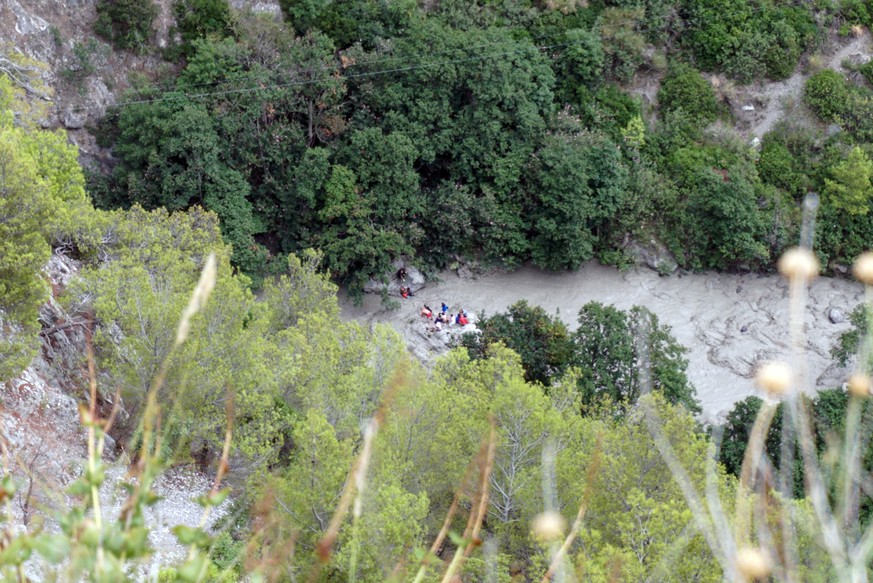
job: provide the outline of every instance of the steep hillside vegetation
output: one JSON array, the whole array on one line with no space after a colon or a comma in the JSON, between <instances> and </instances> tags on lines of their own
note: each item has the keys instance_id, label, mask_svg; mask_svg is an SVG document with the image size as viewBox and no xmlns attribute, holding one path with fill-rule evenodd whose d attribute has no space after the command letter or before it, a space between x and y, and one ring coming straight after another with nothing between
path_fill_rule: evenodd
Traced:
<instances>
[{"instance_id":1,"label":"steep hillside vegetation","mask_svg":"<svg viewBox=\"0 0 873 583\"><path fill-rule=\"evenodd\" d=\"M430 270L461 261L511 267L527 260L551 269L572 269L593 256L609 264L625 265L629 240L655 237L665 242L683 268L765 269L798 232L798 202L808 189L823 193L820 255L827 265L848 263L870 236L865 216L870 203L869 187L841 195L838 163L856 146L855 165L868 157L863 108L868 87L862 62L845 82L853 98L833 96L840 111L818 107L815 86L804 93L813 113L802 123L796 111L764 137L760 151L750 148L741 134L722 130L756 107L741 84L785 80L801 67L815 71L837 35L860 34L870 17L865 3L841 2L824 7L717 0L703 2L483 3L281 2L282 14L233 10L222 0L155 5L152 1L97 2L93 27L120 54L160 56L166 65L153 64L99 124L99 143L112 149L114 161L92 178L92 194L99 206L181 209L200 204L218 213L224 238L233 245L233 262L256 280L283 265L280 255L317 246L334 275L358 290L369 277L387 274L392 258L408 255ZM857 201L853 213L843 213L845 195Z\"/></svg>"},{"instance_id":2,"label":"steep hillside vegetation","mask_svg":"<svg viewBox=\"0 0 873 583\"><path fill-rule=\"evenodd\" d=\"M638 581L867 580L873 549L870 497L871 354L869 318L859 309L838 356L857 355L847 386L807 399L803 360L805 289L820 267L808 248L792 249L778 265L790 288L788 349L794 362L761 366L756 378L767 399L741 402L723 428L701 428L692 415L700 405L686 375L685 351L650 311L586 304L574 333L539 308L520 303L483 321L483 332L424 368L392 329L341 320L336 298L338 280L356 294L370 277L384 277L401 255L431 269L459 262L512 267L527 261L551 270L574 269L589 258L624 266L631 247L649 240L673 253L656 268L765 270L802 234L827 268L853 272L873 298L873 230L872 64L849 62L850 75L816 66L818 48L838 34L862 34L873 14L866 2L805 3L722 0L495 1L282 0L280 12L237 11L223 0L98 0L62 30L10 0L0 14L21 35L47 33L61 60L76 57L64 91L88 96L98 60L130 85L90 130L107 158L86 177L63 133L41 130L57 116L73 128L87 103L47 112L51 73L13 44L0 45L0 372L6 406L0 438L0 576L9 580L294 581ZM790 78L800 66L809 69L796 116L779 123L754 146L734 130L725 86ZM200 520L180 511L171 530L185 552L163 553L151 510L159 501L161 478L183 466L214 474L213 485L196 498ZM82 45L63 36L93 31L102 40ZM635 97L652 83L658 87L654 104ZM141 74L119 72L124 64L144 65ZM62 480L40 476L49 464ZM69 16L57 3L36 5Z\"/></svg>"}]
</instances>

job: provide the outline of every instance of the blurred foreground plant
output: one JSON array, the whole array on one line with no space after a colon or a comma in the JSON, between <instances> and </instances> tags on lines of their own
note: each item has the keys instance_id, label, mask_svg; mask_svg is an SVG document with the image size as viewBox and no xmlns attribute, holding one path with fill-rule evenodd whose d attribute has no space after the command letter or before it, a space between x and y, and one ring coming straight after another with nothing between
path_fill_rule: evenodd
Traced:
<instances>
[{"instance_id":1,"label":"blurred foreground plant","mask_svg":"<svg viewBox=\"0 0 873 583\"><path fill-rule=\"evenodd\" d=\"M650 430L694 514L697 529L701 531L722 568L726 580L737 582L759 580L795 581L809 579L810 561L822 563L815 566L820 578L858 583L869 581L869 565L873 556L873 524L863 524L859 511L862 496L873 497L870 478L861 473L861 460L873 429L873 420L867 412L862 420L863 402L871 396L869 369L871 331L868 327L866 339L860 343L856 368L846 384L849 394L844 434L832 442L820 460L817 452L811 414L804 394L813 391L803 354L804 341L803 324L808 282L818 275L819 265L810 248L818 197L813 194L807 197L801 246L787 251L779 262L779 271L789 280L790 300L791 361L763 363L755 379L768 398L760 408L751 431L742 464L733 516L708 484L704 492L697 492L677 458L654 409L646 410ZM785 406L778 467L767 457L764 444L779 402ZM873 305L873 253L867 252L856 259L853 273L865 286L866 305ZM800 452L803 464L805 500L792 502L796 451ZM804 533L810 534L819 552L812 559L801 543ZM708 467L710 476L714 477L715 449L712 445Z\"/></svg>"},{"instance_id":2,"label":"blurred foreground plant","mask_svg":"<svg viewBox=\"0 0 873 583\"><path fill-rule=\"evenodd\" d=\"M90 392L88 404L79 405L80 421L87 431L87 457L82 475L69 486L66 493L75 500L59 517L60 533L42 532L13 532L11 502L18 486L10 467L11 456L4 440L0 442L4 456L4 474L0 482L0 499L4 504L3 521L7 524L0 539L0 572L6 580L29 581L26 565L34 551L45 560L40 577L46 580L112 582L141 579L142 560L150 555L145 510L160 499L154 491L155 479L166 469L167 457L162 451L161 408L156 397L163 383L173 352L187 340L191 318L204 307L216 282L216 258L210 254L206 260L200 279L180 320L173 346L152 382L139 429L137 458L122 485L128 495L117 517L108 517L101 505L100 491L106 479L106 465L103 461L105 438L116 416L120 399L116 396L111 414L105 419L98 414L97 375L89 336L87 347L87 357ZM205 522L210 510L226 498L229 490L219 490L226 471L231 439L232 417L232 399L228 399L225 445L212 490L196 500L204 509L200 526L195 528L179 525L173 529L180 543L189 548L188 558L175 572L175 581L202 581L206 575L212 539L205 531ZM157 573L152 573L149 578L156 578Z\"/></svg>"},{"instance_id":3,"label":"blurred foreground plant","mask_svg":"<svg viewBox=\"0 0 873 583\"><path fill-rule=\"evenodd\" d=\"M95 360L89 353L90 401L79 413L87 432L88 453L83 474L68 490L80 507L61 501L60 532L6 528L0 541L0 571L6 579L198 581L312 581L450 583L457 581L506 583L517 573L527 581L748 581L757 579L866 581L873 539L859 512L862 496L873 497L873 488L862 475L859 459L873 424L859 404L869 396L869 339L861 344L857 373L850 378L845 434L820 457L806 406L798 394L805 388L802 356L760 368L758 382L771 400L759 409L737 483L717 465L717 445L696 429L688 410L670 405L655 388L653 326L640 325L634 338L640 401L619 419L608 404L582 417L577 376L591 371L575 370L547 388L526 382L520 357L502 345L491 345L485 359L472 359L463 351L450 352L429 373L395 352L396 345L375 335L369 364L379 373L344 383L318 382L290 436L289 446L274 467L252 474L237 504L251 506L242 534L228 544L228 531L216 537L207 529L207 516L228 494L221 487L231 455L232 398L225 399L227 420L222 452L213 488L198 499L204 514L198 526L176 526L173 533L188 552L181 564L171 567L149 559L147 508L156 502L155 480L168 467L172 418L163 402L161 385L182 388L168 373L170 361L199 336L201 313L216 280L215 258L210 258L169 342L170 347L145 394L142 419L131 441L138 450L125 484L127 499L118 516L108 516L99 494L107 474L101 453L115 414L99 415ZM779 266L791 283L792 343L802 346L800 321L807 283L818 271L808 246L786 254ZM777 398L784 402L782 449L778 464L767 457L763 442L775 414ZM13 460L4 448L5 471L0 486L7 525L12 525ZM306 308L297 318L293 301L274 333L307 332ZM854 274L867 285L868 303L873 297L873 254L859 257ZM301 360L300 372L348 364L320 352ZM803 458L806 499L793 499L795 451ZM246 421L241 405L244 385L239 386L237 433ZM290 280L267 294L292 293L296 287ZM317 298L331 291L318 287Z\"/></svg>"}]
</instances>

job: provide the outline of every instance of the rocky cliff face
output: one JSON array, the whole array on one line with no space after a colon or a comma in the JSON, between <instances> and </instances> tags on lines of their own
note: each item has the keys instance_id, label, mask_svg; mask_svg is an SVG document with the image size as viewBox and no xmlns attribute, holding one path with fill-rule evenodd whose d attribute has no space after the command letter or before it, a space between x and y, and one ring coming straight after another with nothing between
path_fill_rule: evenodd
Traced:
<instances>
[{"instance_id":1,"label":"rocky cliff face","mask_svg":"<svg viewBox=\"0 0 873 583\"><path fill-rule=\"evenodd\" d=\"M83 164L98 165L110 162L110 153L98 146L89 128L93 129L109 107L120 100L134 74L153 79L159 71L175 67L161 59L160 50L168 45L173 25L172 10L173 0L154 0L161 10L153 23L154 39L147 54L137 54L127 51L117 51L93 33L97 0L1 0L0 5L0 58L7 51L16 51L47 65L42 74L43 81L54 90L47 116L42 123L47 128L63 128L67 130L70 141L78 146ZM239 10L247 10L281 16L277 0L233 0L230 4Z\"/></svg>"},{"instance_id":2,"label":"rocky cliff face","mask_svg":"<svg viewBox=\"0 0 873 583\"><path fill-rule=\"evenodd\" d=\"M78 402L87 398L84 370L85 327L83 323L74 321L57 302L54 296L63 289L78 270L77 262L56 253L43 270L53 289L52 297L40 310L41 334L41 351L29 367L16 378L6 382L2 392L3 407L0 411L0 434L13 462L13 472L26 484L17 495L17 507L23 525L27 526L39 508L53 507L60 492L77 477L87 452L85 433L79 421ZM107 444L107 458L115 458L115 441L108 439Z\"/></svg>"},{"instance_id":3,"label":"rocky cliff face","mask_svg":"<svg viewBox=\"0 0 873 583\"><path fill-rule=\"evenodd\" d=\"M16 378L0 384L0 448L4 462L20 485L11 506L13 515L9 526L14 532L42 528L54 533L58 528L55 517L76 505L76 501L66 494L67 487L81 475L87 455L87 435L79 419L79 404L89 401L85 355L87 322L67 312L55 299L79 270L79 263L60 253L55 253L43 271L52 288L52 297L40 308L41 350L29 367ZM179 544L171 530L176 525L198 526L203 516L203 510L194 499L210 490L212 478L187 467L175 467L165 472L155 484L155 492L163 499L145 513L150 528L149 541L153 551L150 565L171 565L184 559L187 549ZM111 437L107 435L103 460L109 463L106 482L100 492L105 519L115 520L121 511L127 494L121 486L128 481L129 458ZM45 566L38 562L28 564L28 576L35 580L46 579ZM98 405L101 416L107 417L114 404L105 394ZM211 516L207 526L214 524L226 512L230 502L226 501ZM126 415L120 402L121 420Z\"/></svg>"},{"instance_id":4,"label":"rocky cliff face","mask_svg":"<svg viewBox=\"0 0 873 583\"><path fill-rule=\"evenodd\" d=\"M91 163L108 158L108 153L102 151L86 128L93 127L128 86L128 75L137 72L146 74L157 69L160 62L155 56L140 56L125 52L117 52L93 34L93 24L96 18L96 0L4 0L0 5L0 37L9 43L2 50L17 51L47 65L41 79L54 90L47 116L42 122L46 128L67 128L70 141L79 146L83 161ZM167 2L163 0L161 14L156 21L156 38L165 40L169 25Z\"/></svg>"}]
</instances>

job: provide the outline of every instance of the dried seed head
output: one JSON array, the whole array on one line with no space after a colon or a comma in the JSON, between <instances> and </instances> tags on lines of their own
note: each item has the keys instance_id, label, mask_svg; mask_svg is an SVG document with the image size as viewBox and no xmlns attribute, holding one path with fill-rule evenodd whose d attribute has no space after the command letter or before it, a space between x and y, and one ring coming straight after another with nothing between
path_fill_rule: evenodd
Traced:
<instances>
[{"instance_id":1,"label":"dried seed head","mask_svg":"<svg viewBox=\"0 0 873 583\"><path fill-rule=\"evenodd\" d=\"M852 374L848 380L847 385L850 393L856 397L866 397L870 395L871 383L871 377L863 373L857 372Z\"/></svg>"},{"instance_id":2,"label":"dried seed head","mask_svg":"<svg viewBox=\"0 0 873 583\"><path fill-rule=\"evenodd\" d=\"M772 396L780 396L784 394L789 390L792 380L792 372L787 363L775 361L762 364L756 374L755 381L761 388Z\"/></svg>"},{"instance_id":3,"label":"dried seed head","mask_svg":"<svg viewBox=\"0 0 873 583\"><path fill-rule=\"evenodd\" d=\"M563 538L566 525L563 516L556 512L548 511L539 514L535 517L532 523L532 532L536 538L546 541L551 541Z\"/></svg>"},{"instance_id":4,"label":"dried seed head","mask_svg":"<svg viewBox=\"0 0 873 583\"><path fill-rule=\"evenodd\" d=\"M217 267L215 255L211 252L206 260L198 283L193 292L188 304L184 310L177 329L176 340L176 344L182 344L187 338L190 328L190 322L192 317L205 306L208 298L215 286L217 277Z\"/></svg>"},{"instance_id":5,"label":"dried seed head","mask_svg":"<svg viewBox=\"0 0 873 583\"><path fill-rule=\"evenodd\" d=\"M95 420L92 414L90 409L87 405L83 403L78 404L79 415L80 421L83 426L89 426L94 424Z\"/></svg>"},{"instance_id":6,"label":"dried seed head","mask_svg":"<svg viewBox=\"0 0 873 583\"><path fill-rule=\"evenodd\" d=\"M853 267L853 274L858 280L868 285L873 285L873 252L868 251L861 254L855 261Z\"/></svg>"},{"instance_id":7,"label":"dried seed head","mask_svg":"<svg viewBox=\"0 0 873 583\"><path fill-rule=\"evenodd\" d=\"M769 557L759 548L752 548L746 547L738 550L735 558L737 570L746 580L750 580L763 579L769 575L771 568Z\"/></svg>"},{"instance_id":8,"label":"dried seed head","mask_svg":"<svg viewBox=\"0 0 873 583\"><path fill-rule=\"evenodd\" d=\"M819 264L817 259L809 249L799 247L795 247L785 252L780 259L778 263L778 269L784 276L790 279L800 278L807 279L812 279L819 273Z\"/></svg>"}]
</instances>

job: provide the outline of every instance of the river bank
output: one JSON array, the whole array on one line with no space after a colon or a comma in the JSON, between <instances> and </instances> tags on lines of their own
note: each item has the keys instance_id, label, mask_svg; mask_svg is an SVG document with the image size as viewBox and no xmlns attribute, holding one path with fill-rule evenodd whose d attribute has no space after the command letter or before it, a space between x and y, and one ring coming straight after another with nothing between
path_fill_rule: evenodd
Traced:
<instances>
[{"instance_id":1,"label":"river bank","mask_svg":"<svg viewBox=\"0 0 873 583\"><path fill-rule=\"evenodd\" d=\"M464 280L452 272L443 272L437 282L431 282L414 297L402 301L397 310L385 310L378 296L366 295L361 306L355 306L345 294L339 294L343 317L366 323L384 322L392 324L403 336L413 353L426 360L436 353L422 333L424 325L417 314L422 304L437 306L444 301L455 311L461 306L469 312L499 313L520 299L542 307L574 328L577 313L586 302L595 301L625 309L638 305L648 308L665 324L669 325L678 341L689 350L688 376L695 387L703 408L702 420L715 421L728 412L734 403L756 392L751 378L760 361L788 357L788 287L786 281L777 275L702 273L661 277L646 268L624 272L591 262L574 272L553 273L527 266L512 272L498 272ZM860 284L847 279L819 278L811 283L804 325L807 338L806 362L814 390L840 386L848 372L833 364L830 352L842 332L849 330L848 320L834 325L828 318L829 309L836 308L848 315L860 301L863 290Z\"/></svg>"}]
</instances>

